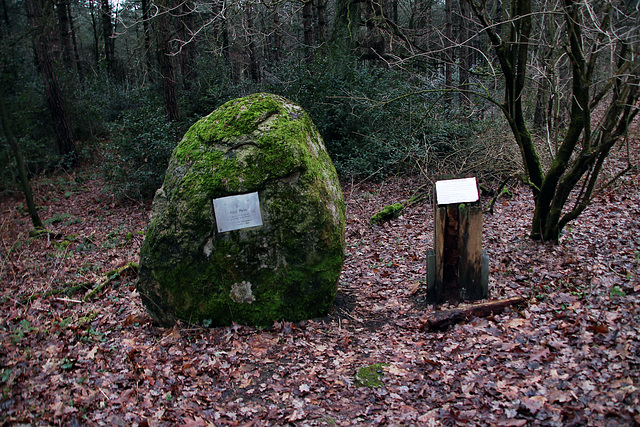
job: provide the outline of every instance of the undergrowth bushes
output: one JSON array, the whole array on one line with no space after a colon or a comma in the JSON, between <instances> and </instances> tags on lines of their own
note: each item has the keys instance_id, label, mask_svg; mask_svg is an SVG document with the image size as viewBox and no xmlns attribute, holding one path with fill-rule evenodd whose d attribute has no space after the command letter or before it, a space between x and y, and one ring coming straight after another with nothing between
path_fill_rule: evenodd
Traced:
<instances>
[{"instance_id":1,"label":"undergrowth bushes","mask_svg":"<svg viewBox=\"0 0 640 427\"><path fill-rule=\"evenodd\" d=\"M102 146L102 155L104 160L101 168L104 176L115 195L119 198L145 198L153 196L154 192L161 186L171 153L179 141L180 133L177 125L167 120L161 107L145 102L135 108L125 111L119 119L111 124L111 132L109 140Z\"/></svg>"},{"instance_id":2,"label":"undergrowth bushes","mask_svg":"<svg viewBox=\"0 0 640 427\"><path fill-rule=\"evenodd\" d=\"M276 71L277 83L271 84L268 90L278 93L301 105L310 115L323 137L328 151L335 164L340 176L361 178L375 176L380 177L401 172L409 172L416 167L416 158L423 157L426 151L445 148L449 143L469 137L473 130L468 121L461 121L457 119L438 103L439 96L428 83L415 78L405 71L389 69L360 62L320 58L310 67L303 65L286 66Z\"/></svg>"},{"instance_id":3,"label":"undergrowth bushes","mask_svg":"<svg viewBox=\"0 0 640 427\"><path fill-rule=\"evenodd\" d=\"M182 123L172 123L166 119L159 87L127 88L102 76L72 85L74 98L70 110L82 160L100 159L100 169L112 192L119 198L144 198L153 196L155 190L161 186L171 153L188 127L199 119L230 99L260 91L277 93L299 104L307 111L318 128L339 174L344 179L383 178L389 175L442 166L442 159L454 166L474 135L485 131L485 122L473 116L463 116L437 92L438 83L437 76L431 78L362 61L318 57L313 64L292 61L272 70L261 85L244 79L234 84L225 77L227 73L222 63L212 63L189 90L183 90L181 102ZM34 128L33 123L42 123L31 132L17 135L21 139L24 153L31 171L37 173L56 163L51 136L40 138L39 129L51 128L43 121L50 120L43 103L34 103L25 98L13 100L16 104L25 106L14 120L23 129ZM0 157L1 165L11 164L13 158L4 151ZM0 176L5 182L15 181L15 174L10 170Z\"/></svg>"},{"instance_id":4,"label":"undergrowth bushes","mask_svg":"<svg viewBox=\"0 0 640 427\"><path fill-rule=\"evenodd\" d=\"M188 126L229 99L259 91L267 91L279 94L301 105L309 114L323 136L328 151L341 177L360 179L415 171L427 157L450 153L482 126L480 122L472 123L458 119L439 103L439 94L427 90L429 82L414 79L404 72L356 62L346 63L323 58L316 61L311 67L306 64L288 64L274 71L270 79L260 86L246 81L222 90L219 86L214 93L209 90L202 91L201 98L191 97L190 102L196 115L181 125L172 123L165 119L160 100L142 96L127 109L112 123L109 141L103 146L104 174L117 196L137 198L151 196L162 183L166 166L173 149Z\"/></svg>"}]
</instances>

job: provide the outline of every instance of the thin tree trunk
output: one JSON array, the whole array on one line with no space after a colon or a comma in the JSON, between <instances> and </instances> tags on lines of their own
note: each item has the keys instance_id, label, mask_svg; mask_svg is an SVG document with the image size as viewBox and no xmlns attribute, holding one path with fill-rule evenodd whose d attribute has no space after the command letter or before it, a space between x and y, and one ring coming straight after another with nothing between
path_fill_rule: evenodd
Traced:
<instances>
[{"instance_id":1,"label":"thin tree trunk","mask_svg":"<svg viewBox=\"0 0 640 427\"><path fill-rule=\"evenodd\" d=\"M356 49L357 43L357 34L360 24L361 19L360 14L360 5L359 0L336 0L336 9L334 22L329 44L328 52L339 58L344 57L350 54Z\"/></svg>"},{"instance_id":2,"label":"thin tree trunk","mask_svg":"<svg viewBox=\"0 0 640 427\"><path fill-rule=\"evenodd\" d=\"M141 0L142 16L143 34L144 32L143 40L145 52L146 60L147 71L151 71L153 68L153 63L151 49L151 35L149 22L150 20L149 4L149 0Z\"/></svg>"},{"instance_id":3,"label":"thin tree trunk","mask_svg":"<svg viewBox=\"0 0 640 427\"><path fill-rule=\"evenodd\" d=\"M444 41L444 49L445 69L444 73L445 81L445 89L450 90L453 86L453 63L454 59L453 44L452 40L453 36L453 30L452 7L453 0L445 0L445 18ZM451 96L449 95L446 97L451 101Z\"/></svg>"},{"instance_id":4,"label":"thin tree trunk","mask_svg":"<svg viewBox=\"0 0 640 427\"><path fill-rule=\"evenodd\" d=\"M163 98L166 113L169 120L176 121L179 119L179 111L177 99L176 78L174 60L170 45L170 25L169 16L164 3L159 4L159 13L157 17L157 23L158 27L157 31L158 59L162 81Z\"/></svg>"},{"instance_id":5,"label":"thin tree trunk","mask_svg":"<svg viewBox=\"0 0 640 427\"><path fill-rule=\"evenodd\" d=\"M303 38L306 49L313 47L313 4L312 0L305 0L303 6L302 12L303 24Z\"/></svg>"},{"instance_id":6,"label":"thin tree trunk","mask_svg":"<svg viewBox=\"0 0 640 427\"><path fill-rule=\"evenodd\" d=\"M99 69L100 63L100 36L98 19L96 10L96 6L97 0L89 0L90 13L92 26L94 62L95 67Z\"/></svg>"},{"instance_id":7,"label":"thin tree trunk","mask_svg":"<svg viewBox=\"0 0 640 427\"><path fill-rule=\"evenodd\" d=\"M324 43L327 38L327 28L326 7L327 9L326 2L328 0L317 0L317 8L316 6L317 14L317 23L318 21L317 29L316 38L319 43Z\"/></svg>"},{"instance_id":8,"label":"thin tree trunk","mask_svg":"<svg viewBox=\"0 0 640 427\"><path fill-rule=\"evenodd\" d=\"M544 135L547 122L548 93L548 91L545 78L541 78L540 81L537 81L537 85L536 104L534 112L533 125L536 132L541 135Z\"/></svg>"},{"instance_id":9,"label":"thin tree trunk","mask_svg":"<svg viewBox=\"0 0 640 427\"><path fill-rule=\"evenodd\" d=\"M257 52L257 48L255 42L253 32L254 34L253 13L252 6L248 5L246 9L247 32L248 42L249 66L249 70L251 79L255 82L260 83L260 71Z\"/></svg>"},{"instance_id":10,"label":"thin tree trunk","mask_svg":"<svg viewBox=\"0 0 640 427\"><path fill-rule=\"evenodd\" d=\"M226 8L226 0L217 0L212 3L212 12L214 16L214 33L216 41L219 43L222 55L230 80L234 83L239 82L239 73L236 73L236 70L231 60L228 24L225 12Z\"/></svg>"},{"instance_id":11,"label":"thin tree trunk","mask_svg":"<svg viewBox=\"0 0 640 427\"><path fill-rule=\"evenodd\" d=\"M19 146L14 138L11 130L9 124L8 116L2 91L0 91L0 120L4 133L6 139L14 153L19 173L24 195L25 195L26 203L34 228L39 229L44 228L43 224L40 218L36 208L24 160Z\"/></svg>"},{"instance_id":12,"label":"thin tree trunk","mask_svg":"<svg viewBox=\"0 0 640 427\"><path fill-rule=\"evenodd\" d=\"M472 6L493 44L505 79L505 100L502 108L522 153L528 179L533 191L535 206L531 227L531 238L556 242L564 226L582 212L590 201L601 169L614 144L623 137L640 110L638 104L640 73L636 39L616 39L617 51L613 52L612 39L604 30L597 33L596 39L583 37L583 29L589 24L595 24L599 30L613 28L612 17L623 19L611 3L605 3L603 8L585 18L585 3L578 0L563 0L564 21L562 43L552 40L552 44L565 47L571 70L571 108L568 125L548 169L544 174L524 118L522 94L527 76L527 55L531 44L532 0L518 0L511 3L508 41L497 34L499 29L488 20L481 2L471 2ZM601 57L609 49L618 61L612 68L609 80L593 85L594 80L604 75L597 69ZM575 205L571 209L567 204L572 193L576 195ZM596 108L603 113L593 117L592 113ZM590 90L599 91L592 99ZM609 105L599 105L605 98ZM592 124L592 120L597 120L597 126Z\"/></svg>"},{"instance_id":13,"label":"thin tree trunk","mask_svg":"<svg viewBox=\"0 0 640 427\"><path fill-rule=\"evenodd\" d=\"M313 21L313 0L305 0L303 5L302 14L303 36L304 47L303 50L305 52L306 60L310 63L313 59L314 34Z\"/></svg>"},{"instance_id":14,"label":"thin tree trunk","mask_svg":"<svg viewBox=\"0 0 640 427\"><path fill-rule=\"evenodd\" d=\"M398 18L398 0L383 0L383 10L384 18L392 21L397 24Z\"/></svg>"},{"instance_id":15,"label":"thin tree trunk","mask_svg":"<svg viewBox=\"0 0 640 427\"><path fill-rule=\"evenodd\" d=\"M522 100L527 68L529 40L531 29L531 0L513 1L511 15L514 18L507 41L497 33L502 29L491 25L484 10L479 10L478 5L473 2L471 4L487 33L493 45L502 70L505 82L503 112L509 124L521 152L526 174L530 182L535 200L537 205L540 192L544 177L541 163L525 120Z\"/></svg>"},{"instance_id":16,"label":"thin tree trunk","mask_svg":"<svg viewBox=\"0 0 640 427\"><path fill-rule=\"evenodd\" d=\"M76 34L75 26L71 9L71 5L69 4L67 9L70 32L74 55L75 64L79 75L81 79L84 77L84 73L80 58L79 51Z\"/></svg>"},{"instance_id":17,"label":"thin tree trunk","mask_svg":"<svg viewBox=\"0 0 640 427\"><path fill-rule=\"evenodd\" d=\"M190 30L193 26L193 16L194 4L190 1L185 1L180 4L179 11L180 19L178 33L180 39L183 45L178 56L182 78L182 85L185 90L191 89L192 82L197 78L197 71L195 65L196 45L195 41L191 40L191 35Z\"/></svg>"},{"instance_id":18,"label":"thin tree trunk","mask_svg":"<svg viewBox=\"0 0 640 427\"><path fill-rule=\"evenodd\" d=\"M273 25L274 27L272 41L272 50L273 60L275 64L279 64L281 60L282 56L282 39L281 24L279 10L279 5L275 3L273 13Z\"/></svg>"},{"instance_id":19,"label":"thin tree trunk","mask_svg":"<svg viewBox=\"0 0 640 427\"><path fill-rule=\"evenodd\" d=\"M7 0L2 0L3 18L4 21L6 25L7 29L9 28L10 24L8 9ZM6 31L9 32L8 30Z\"/></svg>"},{"instance_id":20,"label":"thin tree trunk","mask_svg":"<svg viewBox=\"0 0 640 427\"><path fill-rule=\"evenodd\" d=\"M50 0L45 0L43 4L40 0L26 0L25 4L31 25L36 29L33 43L37 65L44 82L45 96L53 121L59 153L69 162L69 166L73 166L77 159L76 148L70 125L70 120L64 102L61 87L53 63L50 44L53 39L52 23L54 18L53 6Z\"/></svg>"},{"instance_id":21,"label":"thin tree trunk","mask_svg":"<svg viewBox=\"0 0 640 427\"><path fill-rule=\"evenodd\" d=\"M56 10L58 18L59 29L62 53L62 58L65 65L68 70L73 70L72 52L71 33L69 19L69 0L59 0L56 6Z\"/></svg>"},{"instance_id":22,"label":"thin tree trunk","mask_svg":"<svg viewBox=\"0 0 640 427\"><path fill-rule=\"evenodd\" d=\"M459 81L459 87L462 91L459 98L461 107L469 104L469 97L465 91L469 89L469 85L470 51L468 44L469 36L469 16L468 7L465 0L460 0L460 5L459 34L459 42L462 43L460 50Z\"/></svg>"},{"instance_id":23,"label":"thin tree trunk","mask_svg":"<svg viewBox=\"0 0 640 427\"><path fill-rule=\"evenodd\" d=\"M101 0L101 6L102 28L104 43L105 59L108 72L112 77L116 77L115 48L115 41L113 27L111 6L109 0Z\"/></svg>"}]
</instances>

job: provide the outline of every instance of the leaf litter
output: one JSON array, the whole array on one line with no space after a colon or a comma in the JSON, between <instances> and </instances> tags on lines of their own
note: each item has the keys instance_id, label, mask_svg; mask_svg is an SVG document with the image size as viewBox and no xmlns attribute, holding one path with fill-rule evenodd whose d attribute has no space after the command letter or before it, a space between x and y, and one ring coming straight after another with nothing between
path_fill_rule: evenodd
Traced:
<instances>
[{"instance_id":1,"label":"leaf litter","mask_svg":"<svg viewBox=\"0 0 640 427\"><path fill-rule=\"evenodd\" d=\"M452 425L509 426L536 425L637 425L640 421L640 185L637 174L628 175L620 185L603 193L581 217L569 224L558 245L531 241L527 236L533 205L529 189L516 187L496 204L494 215L484 214L483 245L490 257L490 298L525 297L528 303L486 318L472 318L443 332L420 332L420 319L434 309L425 303L426 251L433 246L433 211L428 201L414 205L398 218L373 227L368 219L382 207L409 199L414 189L425 183L423 178L392 178L380 183L344 184L347 208L346 259L335 307L327 317L295 323L277 322L267 329L238 325L210 329L181 325L167 329L155 325L142 307L133 275L116 278L95 297L83 302L83 294L107 272L138 259L150 204L133 202L115 203L87 168L72 175L35 180L36 197L49 228L65 238L29 237L29 218L18 197L1 197L0 328L0 419L4 424L247 426ZM379 367L376 387L363 385L356 374L369 367ZM87 289L56 292L84 283Z\"/></svg>"}]
</instances>

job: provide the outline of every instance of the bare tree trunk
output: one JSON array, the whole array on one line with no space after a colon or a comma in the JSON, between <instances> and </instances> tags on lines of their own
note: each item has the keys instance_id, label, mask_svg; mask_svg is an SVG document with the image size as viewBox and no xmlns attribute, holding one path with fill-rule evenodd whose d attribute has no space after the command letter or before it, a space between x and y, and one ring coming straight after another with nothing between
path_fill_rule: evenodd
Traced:
<instances>
[{"instance_id":1,"label":"bare tree trunk","mask_svg":"<svg viewBox=\"0 0 640 427\"><path fill-rule=\"evenodd\" d=\"M385 19L393 21L394 23L398 23L398 0L384 0L383 5L383 11Z\"/></svg>"},{"instance_id":2,"label":"bare tree trunk","mask_svg":"<svg viewBox=\"0 0 640 427\"><path fill-rule=\"evenodd\" d=\"M183 44L178 56L182 78L182 83L185 90L191 89L191 84L197 77L197 70L195 66L196 44L194 40L190 40L192 36L191 29L193 26L193 17L195 5L192 1L183 1L179 7L179 14L180 18L178 30L178 34L180 39Z\"/></svg>"},{"instance_id":3,"label":"bare tree trunk","mask_svg":"<svg viewBox=\"0 0 640 427\"><path fill-rule=\"evenodd\" d=\"M326 11L327 7L326 2L328 0L317 0L317 5L316 9L317 13L317 20L318 24L317 27L316 38L319 43L324 43L327 39L327 24Z\"/></svg>"},{"instance_id":4,"label":"bare tree trunk","mask_svg":"<svg viewBox=\"0 0 640 427\"><path fill-rule=\"evenodd\" d=\"M305 46L307 49L313 46L313 4L312 0L305 0L303 6L302 12L303 24L303 38Z\"/></svg>"},{"instance_id":5,"label":"bare tree trunk","mask_svg":"<svg viewBox=\"0 0 640 427\"><path fill-rule=\"evenodd\" d=\"M149 0L141 0L142 17L143 33L144 33L143 40L145 52L146 59L146 63L147 71L151 71L153 68L153 57L151 49L150 11Z\"/></svg>"},{"instance_id":6,"label":"bare tree trunk","mask_svg":"<svg viewBox=\"0 0 640 427\"><path fill-rule=\"evenodd\" d=\"M534 196L535 206L531 227L531 238L557 242L563 227L582 213L590 202L604 162L616 143L625 137L630 124L640 112L639 101L640 64L637 20L614 9L613 3L605 3L602 8L592 8L594 3L577 0L564 0L562 10L564 21L558 41L552 40L550 46L564 46L571 75L569 122L565 129L548 169L544 171L524 117L523 106L523 93L527 76L529 50L532 44L532 0L513 0L510 6L508 39L500 37L499 30L488 17L484 2L472 1L471 6L492 42L504 77L504 103L500 105L504 115L520 148L526 174ZM598 69L602 61L601 56L606 55L612 69L607 72ZM626 33L606 34L610 28L621 28L627 25ZM575 195L572 208L568 203L570 195ZM598 35L594 37L583 37L586 32ZM602 112L597 115L591 115L596 109ZM609 57L617 58L614 64Z\"/></svg>"},{"instance_id":7,"label":"bare tree trunk","mask_svg":"<svg viewBox=\"0 0 640 427\"><path fill-rule=\"evenodd\" d=\"M60 37L62 53L62 58L66 68L69 70L73 69L72 51L71 34L69 18L69 8L70 10L69 0L58 0L56 8L58 19Z\"/></svg>"},{"instance_id":8,"label":"bare tree trunk","mask_svg":"<svg viewBox=\"0 0 640 427\"><path fill-rule=\"evenodd\" d=\"M461 43L459 59L460 59L459 68L459 87L461 90L459 99L461 107L469 104L469 99L468 95L465 91L469 89L469 79L470 57L468 41L469 39L469 14L468 7L465 0L460 0L460 4L459 35L459 42Z\"/></svg>"},{"instance_id":9,"label":"bare tree trunk","mask_svg":"<svg viewBox=\"0 0 640 427\"><path fill-rule=\"evenodd\" d=\"M168 7L164 1L158 4L159 10L157 18L157 52L162 84L163 97L165 109L168 119L176 122L179 118L179 111L177 99L176 78L174 60L172 53L170 44L171 38L171 27L169 18Z\"/></svg>"},{"instance_id":10,"label":"bare tree trunk","mask_svg":"<svg viewBox=\"0 0 640 427\"><path fill-rule=\"evenodd\" d=\"M113 27L111 6L109 0L101 0L101 6L102 28L104 43L105 59L108 72L112 77L116 77L115 47L115 41Z\"/></svg>"},{"instance_id":11,"label":"bare tree trunk","mask_svg":"<svg viewBox=\"0 0 640 427\"><path fill-rule=\"evenodd\" d=\"M99 69L100 63L100 38L99 23L99 19L97 15L96 4L97 6L97 0L89 0L90 13L92 26L93 43L94 63L95 67Z\"/></svg>"},{"instance_id":12,"label":"bare tree trunk","mask_svg":"<svg viewBox=\"0 0 640 427\"><path fill-rule=\"evenodd\" d=\"M226 9L226 0L217 0L211 3L212 12L214 16L214 36L216 41L219 45L220 49L230 80L235 83L239 82L239 78L231 61L229 35L227 18L224 12Z\"/></svg>"},{"instance_id":13,"label":"bare tree trunk","mask_svg":"<svg viewBox=\"0 0 640 427\"><path fill-rule=\"evenodd\" d=\"M543 135L547 122L548 93L547 87L544 78L541 78L537 83L536 104L534 112L533 123L533 127L538 134Z\"/></svg>"},{"instance_id":14,"label":"bare tree trunk","mask_svg":"<svg viewBox=\"0 0 640 427\"><path fill-rule=\"evenodd\" d=\"M13 151L21 181L26 201L27 208L29 212L34 228L44 228L43 224L40 218L35 205L32 191L22 153L19 146L15 140L9 125L8 115L6 109L3 92L0 90L0 120L4 133L6 139Z\"/></svg>"},{"instance_id":15,"label":"bare tree trunk","mask_svg":"<svg viewBox=\"0 0 640 427\"><path fill-rule=\"evenodd\" d=\"M453 50L453 23L452 12L453 0L445 0L445 18L444 41L444 51L445 69L444 73L445 81L445 89L450 90L453 86L453 62L455 56ZM452 99L451 94L446 96L450 100Z\"/></svg>"},{"instance_id":16,"label":"bare tree trunk","mask_svg":"<svg viewBox=\"0 0 640 427\"><path fill-rule=\"evenodd\" d=\"M281 24L279 10L279 5L275 3L273 11L273 26L274 26L272 38L272 50L271 48L273 62L276 64L280 63L282 58L282 37Z\"/></svg>"},{"instance_id":17,"label":"bare tree trunk","mask_svg":"<svg viewBox=\"0 0 640 427\"><path fill-rule=\"evenodd\" d=\"M84 78L84 73L80 58L78 45L77 40L75 27L71 9L71 5L69 4L67 9L68 15L68 19L71 36L72 43L74 55L75 63L80 78Z\"/></svg>"},{"instance_id":18,"label":"bare tree trunk","mask_svg":"<svg viewBox=\"0 0 640 427\"><path fill-rule=\"evenodd\" d=\"M249 62L249 66L250 78L255 82L259 83L261 78L260 73L260 68L258 60L257 48L256 46L254 34L253 9L251 5L246 6L246 13L248 45Z\"/></svg>"},{"instance_id":19,"label":"bare tree trunk","mask_svg":"<svg viewBox=\"0 0 640 427\"><path fill-rule=\"evenodd\" d=\"M304 0L302 12L303 40L304 46L303 51L305 52L306 60L310 63L313 59L314 34L313 21L313 0Z\"/></svg>"},{"instance_id":20,"label":"bare tree trunk","mask_svg":"<svg viewBox=\"0 0 640 427\"><path fill-rule=\"evenodd\" d=\"M9 28L10 24L8 9L7 0L2 0L3 18L4 21L7 28Z\"/></svg>"},{"instance_id":21,"label":"bare tree trunk","mask_svg":"<svg viewBox=\"0 0 640 427\"><path fill-rule=\"evenodd\" d=\"M336 0L336 9L334 22L329 44L329 52L333 54L337 57L346 56L353 52L356 48L357 44L357 34L360 24L361 19L360 14L360 5L358 0Z\"/></svg>"},{"instance_id":22,"label":"bare tree trunk","mask_svg":"<svg viewBox=\"0 0 640 427\"><path fill-rule=\"evenodd\" d=\"M70 166L75 164L77 157L75 142L71 132L70 121L64 102L60 84L54 68L50 44L54 38L52 25L54 18L53 6L50 0L45 0L43 4L40 0L25 0L27 12L32 27L36 28L33 43L37 65L44 82L45 94L48 107L52 116L59 153L67 158Z\"/></svg>"}]
</instances>

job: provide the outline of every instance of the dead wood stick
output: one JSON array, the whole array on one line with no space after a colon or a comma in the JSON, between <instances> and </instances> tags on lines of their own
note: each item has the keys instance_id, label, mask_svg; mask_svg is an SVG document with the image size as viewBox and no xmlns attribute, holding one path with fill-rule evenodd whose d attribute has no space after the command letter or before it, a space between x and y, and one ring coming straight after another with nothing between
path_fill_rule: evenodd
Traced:
<instances>
[{"instance_id":1,"label":"dead wood stick","mask_svg":"<svg viewBox=\"0 0 640 427\"><path fill-rule=\"evenodd\" d=\"M508 306L523 304L527 299L520 297L516 297L508 299L477 304L463 308L438 311L431 313L425 318L421 319L419 329L422 331L433 331L435 330L442 331L455 324L466 320L472 317L484 317L501 313Z\"/></svg>"},{"instance_id":2,"label":"dead wood stick","mask_svg":"<svg viewBox=\"0 0 640 427\"><path fill-rule=\"evenodd\" d=\"M108 285L115 279L120 277L122 273L129 269L137 274L138 265L134 262L130 262L119 268L109 271L97 285L96 287L91 290L83 297L83 301L87 301Z\"/></svg>"}]
</instances>

